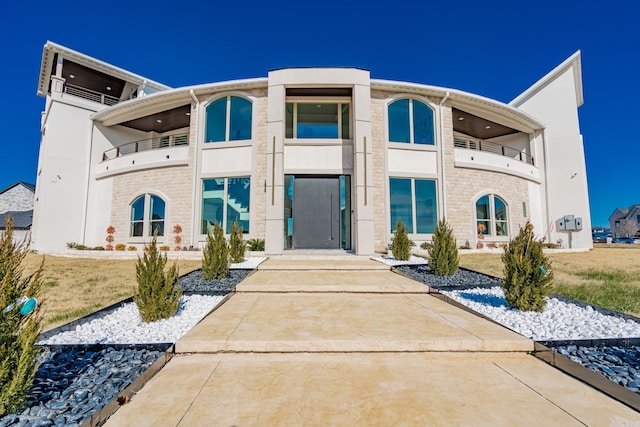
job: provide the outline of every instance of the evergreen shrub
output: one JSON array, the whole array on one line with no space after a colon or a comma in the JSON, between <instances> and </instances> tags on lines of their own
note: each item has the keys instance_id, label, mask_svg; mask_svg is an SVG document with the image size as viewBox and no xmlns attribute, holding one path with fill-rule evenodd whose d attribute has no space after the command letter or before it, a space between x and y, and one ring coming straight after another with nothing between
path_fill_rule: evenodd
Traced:
<instances>
[{"instance_id":1,"label":"evergreen shrub","mask_svg":"<svg viewBox=\"0 0 640 427\"><path fill-rule=\"evenodd\" d=\"M527 221L526 225L520 228L519 234L512 240L507 245L502 256L504 267L504 279L501 284L505 295L506 302L510 307L525 311L542 311L546 303L545 299L550 293L553 276L550 259L543 254L543 240L536 240L533 230L533 225Z\"/></svg>"},{"instance_id":2,"label":"evergreen shrub","mask_svg":"<svg viewBox=\"0 0 640 427\"><path fill-rule=\"evenodd\" d=\"M225 278L229 270L229 256L227 243L225 239L223 230L217 222L214 226L213 234L207 229L207 244L203 252L202 276L207 281Z\"/></svg>"},{"instance_id":3,"label":"evergreen shrub","mask_svg":"<svg viewBox=\"0 0 640 427\"><path fill-rule=\"evenodd\" d=\"M44 263L44 257L39 267L33 274L23 277L23 262L27 252L28 240L17 243L12 241L14 226L10 215L5 220L5 230L0 235L0 417L22 410L26 405L29 391L38 367L38 349L35 343L44 323L41 311L42 302L39 298L43 283L42 274ZM23 297L36 299L37 303L32 312L24 314L20 313L25 303Z\"/></svg>"},{"instance_id":4,"label":"evergreen shrub","mask_svg":"<svg viewBox=\"0 0 640 427\"><path fill-rule=\"evenodd\" d=\"M229 253L230 259L232 263L239 263L243 262L246 250L246 243L243 239L243 229L238 225L237 221L234 221L229 239Z\"/></svg>"},{"instance_id":5,"label":"evergreen shrub","mask_svg":"<svg viewBox=\"0 0 640 427\"><path fill-rule=\"evenodd\" d=\"M169 318L175 314L179 307L180 303L181 291L178 285L179 274L175 261L165 274L164 268L167 262L166 254L162 255L155 244L157 235L154 231L152 242L144 248L143 258L138 257L136 265L136 275L138 286L134 300L139 310L141 319L147 323Z\"/></svg>"},{"instance_id":6,"label":"evergreen shrub","mask_svg":"<svg viewBox=\"0 0 640 427\"><path fill-rule=\"evenodd\" d=\"M458 254L457 243L453 235L453 231L444 218L438 222L434 231L432 244L428 248L429 259L428 263L429 267L435 275L442 276L450 276L456 273L459 263L459 258Z\"/></svg>"},{"instance_id":7,"label":"evergreen shrub","mask_svg":"<svg viewBox=\"0 0 640 427\"><path fill-rule=\"evenodd\" d=\"M395 259L400 261L404 261L409 260L410 256L411 243L405 226L401 220L398 220L396 227L395 234L392 241L391 248L392 253Z\"/></svg>"}]
</instances>

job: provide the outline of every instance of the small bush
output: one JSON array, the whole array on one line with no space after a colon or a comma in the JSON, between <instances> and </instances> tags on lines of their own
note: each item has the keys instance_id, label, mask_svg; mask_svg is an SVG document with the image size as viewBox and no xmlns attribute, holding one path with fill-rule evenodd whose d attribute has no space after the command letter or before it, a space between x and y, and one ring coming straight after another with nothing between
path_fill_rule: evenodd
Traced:
<instances>
[{"instance_id":1,"label":"small bush","mask_svg":"<svg viewBox=\"0 0 640 427\"><path fill-rule=\"evenodd\" d=\"M234 221L229 239L229 253L230 259L232 263L240 263L244 261L244 257L246 250L246 243L243 239L243 231L242 227L238 226L237 221Z\"/></svg>"},{"instance_id":2,"label":"small bush","mask_svg":"<svg viewBox=\"0 0 640 427\"><path fill-rule=\"evenodd\" d=\"M411 241L408 236L405 226L401 220L399 220L396 226L395 234L393 238L391 246L391 250L393 255L396 260L404 261L409 260L410 256Z\"/></svg>"},{"instance_id":3,"label":"small bush","mask_svg":"<svg viewBox=\"0 0 640 427\"><path fill-rule=\"evenodd\" d=\"M471 249L471 248L470 244L466 243L464 245L460 245L459 248L460 249Z\"/></svg>"},{"instance_id":4,"label":"small bush","mask_svg":"<svg viewBox=\"0 0 640 427\"><path fill-rule=\"evenodd\" d=\"M127 245L119 243L121 244L116 244L115 246L115 250L118 251L124 251L126 248L126 246Z\"/></svg>"},{"instance_id":5,"label":"small bush","mask_svg":"<svg viewBox=\"0 0 640 427\"><path fill-rule=\"evenodd\" d=\"M227 242L226 242L222 228L216 223L214 227L213 235L208 229L207 234L207 244L204 250L203 255L202 274L204 279L209 281L212 280L225 278L229 269L229 258Z\"/></svg>"},{"instance_id":6,"label":"small bush","mask_svg":"<svg viewBox=\"0 0 640 427\"><path fill-rule=\"evenodd\" d=\"M38 299L43 285L42 275L44 258L39 267L34 273L22 278L23 268L22 264L27 253L28 240L16 244L12 240L14 227L11 215L5 218L5 229L0 235L0 417L21 410L25 407L38 365L38 349L35 343L42 328L43 318L41 311L41 300L30 313L21 314L22 307L30 302L17 303L24 297Z\"/></svg>"},{"instance_id":7,"label":"small bush","mask_svg":"<svg viewBox=\"0 0 640 427\"><path fill-rule=\"evenodd\" d=\"M101 246L96 246L95 248L94 246L92 250L97 251L104 251L105 249L105 247Z\"/></svg>"},{"instance_id":8,"label":"small bush","mask_svg":"<svg viewBox=\"0 0 640 427\"><path fill-rule=\"evenodd\" d=\"M428 250L432 247L432 243L430 242L423 242L422 244L421 242L420 248L424 250Z\"/></svg>"},{"instance_id":9,"label":"small bush","mask_svg":"<svg viewBox=\"0 0 640 427\"><path fill-rule=\"evenodd\" d=\"M164 246L160 246L159 249L160 251L164 251L165 252L170 250L170 247L167 245L162 245Z\"/></svg>"},{"instance_id":10,"label":"small bush","mask_svg":"<svg viewBox=\"0 0 640 427\"><path fill-rule=\"evenodd\" d=\"M264 251L265 249L265 243L264 239L250 239L248 242L248 246L250 251Z\"/></svg>"},{"instance_id":11,"label":"small bush","mask_svg":"<svg viewBox=\"0 0 640 427\"><path fill-rule=\"evenodd\" d=\"M144 254L142 259L138 258L136 265L136 276L138 287L134 300L139 310L141 319L147 323L169 318L174 315L179 307L181 294L178 284L178 270L175 262L165 274L164 268L167 262L166 255L161 255L156 246L156 234L154 233L152 242L144 248Z\"/></svg>"},{"instance_id":12,"label":"small bush","mask_svg":"<svg viewBox=\"0 0 640 427\"><path fill-rule=\"evenodd\" d=\"M135 246L128 246L127 249L129 251L137 251L137 247Z\"/></svg>"},{"instance_id":13,"label":"small bush","mask_svg":"<svg viewBox=\"0 0 640 427\"><path fill-rule=\"evenodd\" d=\"M525 227L521 228L519 234L506 246L502 259L504 266L504 279L501 284L504 291L506 301L509 306L524 311L542 311L546 303L545 297L549 295L553 277L550 260L543 253L543 241L535 240L532 224L527 221Z\"/></svg>"},{"instance_id":14,"label":"small bush","mask_svg":"<svg viewBox=\"0 0 640 427\"><path fill-rule=\"evenodd\" d=\"M438 221L433 236L433 242L429 251L429 258L428 265L435 275L442 276L451 276L457 271L459 263L458 251L456 247L457 243L453 235L453 231L448 225L445 219Z\"/></svg>"},{"instance_id":15,"label":"small bush","mask_svg":"<svg viewBox=\"0 0 640 427\"><path fill-rule=\"evenodd\" d=\"M487 248L494 249L496 249L498 247L497 243L493 242L488 242L487 244Z\"/></svg>"}]
</instances>

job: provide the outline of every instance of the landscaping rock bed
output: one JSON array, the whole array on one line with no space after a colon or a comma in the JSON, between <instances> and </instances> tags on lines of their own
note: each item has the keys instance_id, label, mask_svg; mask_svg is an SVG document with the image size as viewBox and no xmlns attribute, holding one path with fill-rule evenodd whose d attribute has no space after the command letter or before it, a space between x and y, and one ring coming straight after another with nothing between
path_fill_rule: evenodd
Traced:
<instances>
[{"instance_id":1,"label":"landscaping rock bed","mask_svg":"<svg viewBox=\"0 0 640 427\"><path fill-rule=\"evenodd\" d=\"M591 370L626 388L631 391L640 395L640 345L634 345L626 346L616 345L608 346L603 344L591 346L579 345L571 344L554 346L553 343L545 343L553 350Z\"/></svg>"},{"instance_id":2,"label":"landscaping rock bed","mask_svg":"<svg viewBox=\"0 0 640 427\"><path fill-rule=\"evenodd\" d=\"M99 348L98 347L45 350L41 356L41 364L37 372L30 393L29 407L21 413L8 415L0 420L0 426L78 426L90 418L95 411L100 409L116 398L126 386L132 383L155 362L157 361L169 345L165 345L163 349L155 348L124 348L118 349L113 347Z\"/></svg>"},{"instance_id":3,"label":"landscaping rock bed","mask_svg":"<svg viewBox=\"0 0 640 427\"><path fill-rule=\"evenodd\" d=\"M408 276L435 289L444 289L448 290L474 288L482 287L485 288L491 288L500 285L500 279L480 273L462 268L459 268L455 274L451 276L435 276L427 265L398 265L395 269Z\"/></svg>"},{"instance_id":4,"label":"landscaping rock bed","mask_svg":"<svg viewBox=\"0 0 640 427\"><path fill-rule=\"evenodd\" d=\"M41 364L30 392L28 408L20 413L10 414L0 418L0 427L17 426L23 427L96 425L92 421L100 411L117 397L161 357L172 343L160 344L149 344L153 339L132 341L127 344L112 344L119 341L117 336L106 330L94 331L94 335L108 334L107 338L99 338L99 344L75 345L42 345ZM250 274L251 270L231 270L225 279L206 282L202 278L201 269L180 277L179 285L187 298L203 299L223 296L233 291L238 283ZM104 321L107 317L117 316L119 312L127 315L129 302L120 303L41 335L40 339L54 339L56 335L64 336L74 330L86 328L89 322L108 329L114 321L121 330L132 322L128 316L125 320ZM154 328L151 323L148 328L151 332Z\"/></svg>"}]
</instances>

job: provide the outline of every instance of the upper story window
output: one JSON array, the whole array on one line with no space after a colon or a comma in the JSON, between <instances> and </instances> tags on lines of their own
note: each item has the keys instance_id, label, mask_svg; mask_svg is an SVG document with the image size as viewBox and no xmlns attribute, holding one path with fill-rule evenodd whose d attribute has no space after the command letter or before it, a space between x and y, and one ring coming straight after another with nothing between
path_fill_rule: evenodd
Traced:
<instances>
[{"instance_id":1,"label":"upper story window","mask_svg":"<svg viewBox=\"0 0 640 427\"><path fill-rule=\"evenodd\" d=\"M215 142L228 141L247 140L251 139L252 117L252 103L248 100L244 98L236 96L226 96L215 101L209 104L206 108L205 142Z\"/></svg>"},{"instance_id":2,"label":"upper story window","mask_svg":"<svg viewBox=\"0 0 640 427\"><path fill-rule=\"evenodd\" d=\"M324 139L350 139L350 103L346 102L326 102L326 99L318 102L287 102L286 107L286 138L309 139L313 138Z\"/></svg>"},{"instance_id":3,"label":"upper story window","mask_svg":"<svg viewBox=\"0 0 640 427\"><path fill-rule=\"evenodd\" d=\"M135 199L131 206L130 236L135 237L152 236L155 230L158 236L164 236L165 207L165 203L163 199L158 196L150 194L144 194Z\"/></svg>"},{"instance_id":4,"label":"upper story window","mask_svg":"<svg viewBox=\"0 0 640 427\"><path fill-rule=\"evenodd\" d=\"M488 236L508 236L508 219L507 204L499 197L492 194L481 197L476 203L476 221L478 234L482 234Z\"/></svg>"},{"instance_id":5,"label":"upper story window","mask_svg":"<svg viewBox=\"0 0 640 427\"><path fill-rule=\"evenodd\" d=\"M435 145L434 120L433 110L425 104L419 101L412 99L399 99L388 105L388 118L389 142L395 142L431 145Z\"/></svg>"}]
</instances>

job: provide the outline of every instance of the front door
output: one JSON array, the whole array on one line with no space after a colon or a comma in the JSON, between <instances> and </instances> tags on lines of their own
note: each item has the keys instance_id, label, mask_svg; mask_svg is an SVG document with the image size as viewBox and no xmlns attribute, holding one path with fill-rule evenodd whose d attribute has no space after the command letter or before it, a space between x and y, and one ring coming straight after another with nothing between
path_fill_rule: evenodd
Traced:
<instances>
[{"instance_id":1,"label":"front door","mask_svg":"<svg viewBox=\"0 0 640 427\"><path fill-rule=\"evenodd\" d=\"M297 249L337 249L341 248L340 227L340 177L300 177L296 176L294 182L293 215L294 219L293 232L293 247Z\"/></svg>"}]
</instances>

